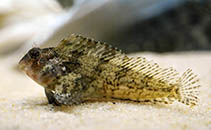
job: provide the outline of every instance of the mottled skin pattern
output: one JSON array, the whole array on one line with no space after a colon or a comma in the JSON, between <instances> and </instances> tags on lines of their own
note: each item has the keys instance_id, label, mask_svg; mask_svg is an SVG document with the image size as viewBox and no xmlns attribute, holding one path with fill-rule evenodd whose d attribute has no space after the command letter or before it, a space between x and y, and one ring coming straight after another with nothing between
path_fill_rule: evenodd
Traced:
<instances>
[{"instance_id":1,"label":"mottled skin pattern","mask_svg":"<svg viewBox=\"0 0 211 130\"><path fill-rule=\"evenodd\" d=\"M55 48L47 48L43 49L37 48L32 48L20 61L20 67L34 80L45 88L45 92L49 102L56 105L67 105L78 104L88 100L113 100L115 99L156 103L156 102L171 103L175 100L177 100L187 105L194 105L198 102L197 95L199 85L197 85L198 80L196 75L191 72L191 70L187 70L182 76L179 76L177 71L171 68L163 69L161 68L155 63L148 61L144 58L130 58L117 49L112 47L105 43L98 42L94 40L77 35L71 35L70 37L66 38Z\"/></svg>"}]
</instances>

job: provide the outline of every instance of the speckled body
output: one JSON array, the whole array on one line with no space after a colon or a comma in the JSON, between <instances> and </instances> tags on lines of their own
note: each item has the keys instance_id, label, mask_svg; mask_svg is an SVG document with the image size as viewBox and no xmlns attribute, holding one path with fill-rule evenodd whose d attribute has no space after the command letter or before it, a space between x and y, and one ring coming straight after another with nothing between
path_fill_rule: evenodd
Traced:
<instances>
[{"instance_id":1,"label":"speckled body","mask_svg":"<svg viewBox=\"0 0 211 130\"><path fill-rule=\"evenodd\" d=\"M20 61L20 65L29 76L45 88L46 95L50 103L58 105L62 104L67 105L78 104L87 100L111 100L115 99L147 102L156 103L154 102L172 103L175 99L188 105L195 105L197 101L196 93L198 92L196 88L198 88L196 76L189 70L180 77L177 71L171 68L164 69L160 68L157 64L140 57L136 58L131 58L126 56L117 49L112 47L107 44L95 41L95 40L76 35L73 35L63 40L56 48L44 48L46 49L35 48L31 49Z\"/></svg>"}]
</instances>

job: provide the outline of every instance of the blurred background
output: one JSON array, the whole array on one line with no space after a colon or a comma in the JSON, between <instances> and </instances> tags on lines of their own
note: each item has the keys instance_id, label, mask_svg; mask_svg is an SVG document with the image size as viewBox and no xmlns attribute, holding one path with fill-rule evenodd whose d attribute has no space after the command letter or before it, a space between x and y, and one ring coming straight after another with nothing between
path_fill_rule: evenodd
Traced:
<instances>
[{"instance_id":1,"label":"blurred background","mask_svg":"<svg viewBox=\"0 0 211 130\"><path fill-rule=\"evenodd\" d=\"M29 0L2 0L0 3L0 56L3 56L13 54L21 54L21 56L30 48L36 46L47 47L52 46L56 46L62 38L73 33L82 35L106 42L121 49L126 53L147 51L160 52L190 51L195 50L211 50L211 0Z\"/></svg>"}]
</instances>

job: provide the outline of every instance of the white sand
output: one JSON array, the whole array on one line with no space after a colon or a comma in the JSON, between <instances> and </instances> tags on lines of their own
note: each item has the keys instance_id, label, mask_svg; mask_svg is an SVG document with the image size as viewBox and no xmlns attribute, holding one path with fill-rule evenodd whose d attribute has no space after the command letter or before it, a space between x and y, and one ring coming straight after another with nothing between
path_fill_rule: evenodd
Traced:
<instances>
[{"instance_id":1,"label":"white sand","mask_svg":"<svg viewBox=\"0 0 211 130\"><path fill-rule=\"evenodd\" d=\"M192 109L180 103L176 102L171 105L145 105L136 103L118 102L114 104L110 102L103 102L87 103L70 107L55 107L48 104L42 87L41 87L25 75L16 71L11 64L15 57L0 59L0 130L20 129L23 130L42 129L57 130L69 130L73 129L82 130L123 130L158 129L163 130L168 129L175 130L173 129L196 130L211 130L211 56L211 52L202 53L198 52L190 53L169 54L161 55L148 53L134 54L135 56L140 55L144 56L157 62L162 66L169 67L171 66L175 68L180 72L184 71L188 68L192 68L194 72L198 74L201 79L202 86L200 96L200 103Z\"/></svg>"}]
</instances>

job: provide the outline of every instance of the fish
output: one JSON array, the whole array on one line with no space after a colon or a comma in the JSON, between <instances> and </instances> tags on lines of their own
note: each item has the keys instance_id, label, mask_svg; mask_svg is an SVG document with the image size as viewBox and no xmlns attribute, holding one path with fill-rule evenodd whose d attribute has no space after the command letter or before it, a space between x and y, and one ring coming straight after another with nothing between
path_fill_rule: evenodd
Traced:
<instances>
[{"instance_id":1,"label":"fish","mask_svg":"<svg viewBox=\"0 0 211 130\"><path fill-rule=\"evenodd\" d=\"M198 98L200 85L198 76L193 73L191 69L187 69L183 74L179 74L179 72L171 67L167 68L160 67L157 63L150 61L143 57L130 57L128 56L120 50L104 42L97 41L80 35L73 34L61 40L56 47L52 47L44 48L34 47L27 52L19 62L19 67L32 79L44 88L47 99L50 104L59 105L71 105L80 104L87 101L102 101L100 100L107 101L125 100L135 102L150 103L154 104L158 103L171 104L175 101L180 102L188 106L193 106L197 104L200 98Z\"/></svg>"}]
</instances>

